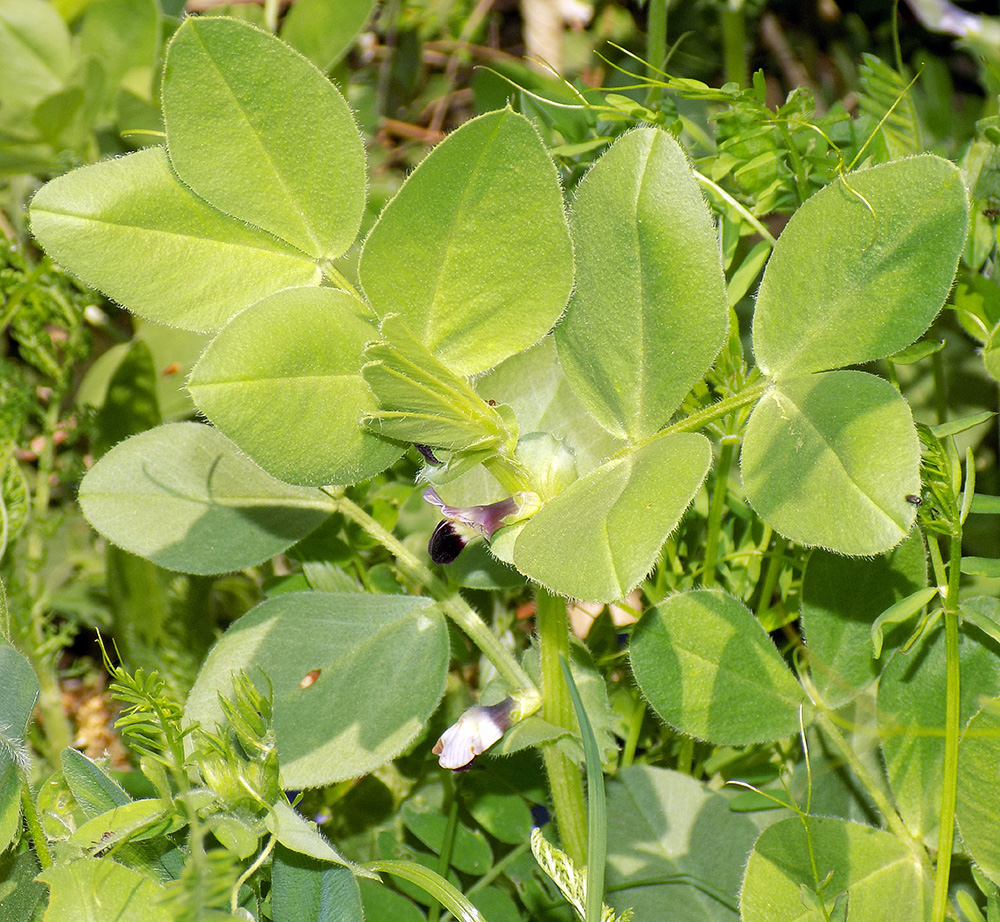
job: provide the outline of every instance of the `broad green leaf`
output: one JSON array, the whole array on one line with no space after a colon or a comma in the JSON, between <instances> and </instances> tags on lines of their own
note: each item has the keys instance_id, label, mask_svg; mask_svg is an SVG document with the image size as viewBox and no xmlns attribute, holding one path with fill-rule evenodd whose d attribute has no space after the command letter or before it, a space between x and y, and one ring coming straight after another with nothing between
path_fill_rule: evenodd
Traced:
<instances>
[{"instance_id":1,"label":"broad green leaf","mask_svg":"<svg viewBox=\"0 0 1000 922\"><path fill-rule=\"evenodd\" d=\"M470 814L480 826L501 842L515 845L527 840L532 824L532 817L524 798L517 790L502 779L490 774L487 769L466 775L458 789L458 793Z\"/></svg>"},{"instance_id":2,"label":"broad green leaf","mask_svg":"<svg viewBox=\"0 0 1000 922\"><path fill-rule=\"evenodd\" d=\"M997 829L1000 822L1000 788L997 784L996 770L1000 760L1000 712L997 698L992 698L972 717L964 731L959 748L958 789L956 812L963 844L977 865L995 883L1000 884L1000 854L997 849Z\"/></svg>"},{"instance_id":3,"label":"broad green leaf","mask_svg":"<svg viewBox=\"0 0 1000 922\"><path fill-rule=\"evenodd\" d=\"M164 422L172 422L194 415L195 407L184 385L196 361L211 339L207 335L147 321L138 323L134 340L142 341L149 349L156 374L156 396L160 415ZM130 343L120 343L107 350L91 365L76 392L76 404L100 408L105 402L109 383L129 349Z\"/></svg>"},{"instance_id":4,"label":"broad green leaf","mask_svg":"<svg viewBox=\"0 0 1000 922\"><path fill-rule=\"evenodd\" d=\"M30 759L26 746L26 731L38 694L38 681L30 664L13 646L0 639L0 717L0 854L9 846L20 828L20 777L30 768ZM0 585L0 595L4 591Z\"/></svg>"},{"instance_id":5,"label":"broad green leaf","mask_svg":"<svg viewBox=\"0 0 1000 922\"><path fill-rule=\"evenodd\" d=\"M667 433L598 467L559 494L530 519L519 534L514 547L514 563L521 572L555 592L583 600L607 602L623 598L652 569L662 546L705 478L712 457L708 440L698 433Z\"/></svg>"},{"instance_id":6,"label":"broad green leaf","mask_svg":"<svg viewBox=\"0 0 1000 922\"><path fill-rule=\"evenodd\" d=\"M171 170L164 149L157 147L80 168L47 183L35 196L30 208L32 231L50 256L87 283L142 316L171 325L204 332L217 329L242 308L272 292L294 285L318 284L320 273L313 259L270 235L217 211L182 185Z\"/></svg>"},{"instance_id":7,"label":"broad green leaf","mask_svg":"<svg viewBox=\"0 0 1000 922\"><path fill-rule=\"evenodd\" d=\"M516 433L508 431L507 420L476 393L466 379L456 374L433 356L411 333L398 315L383 322L382 330L385 340L372 343L365 352L368 362L362 369L363 378L375 395L378 407L371 415L370 425L373 430L390 438L458 451L490 451L511 442Z\"/></svg>"},{"instance_id":8,"label":"broad green leaf","mask_svg":"<svg viewBox=\"0 0 1000 922\"><path fill-rule=\"evenodd\" d=\"M572 450L578 475L585 474L623 447L622 442L614 438L598 423L576 395L559 363L553 336L547 336L535 346L504 361L475 382L477 392L485 399L509 405L516 414L522 439L534 432L546 432Z\"/></svg>"},{"instance_id":9,"label":"broad green leaf","mask_svg":"<svg viewBox=\"0 0 1000 922\"><path fill-rule=\"evenodd\" d=\"M741 897L741 922L828 922L838 900L848 900L848 918L876 922L921 922L929 918L933 883L921 876L920 866L907 845L888 832L836 818L808 817L806 822L794 816L768 827L757 840L746 868Z\"/></svg>"},{"instance_id":10,"label":"broad green leaf","mask_svg":"<svg viewBox=\"0 0 1000 922\"><path fill-rule=\"evenodd\" d=\"M779 533L801 544L819 546L847 555L874 555L895 547L910 532L916 513L906 496L920 493L919 445L909 406L887 381L859 371L838 371L780 381L767 391L754 410L747 427L742 450L742 474L748 500L761 517Z\"/></svg>"},{"instance_id":11,"label":"broad green leaf","mask_svg":"<svg viewBox=\"0 0 1000 922\"><path fill-rule=\"evenodd\" d=\"M946 680L945 637L939 626L907 653L897 652L886 666L878 685L878 722L886 773L898 809L907 827L934 848L938 832L944 752ZM996 645L975 631L962 627L959 639L959 657L961 662L960 721L964 726L985 698L992 697L1000 686L1000 661Z\"/></svg>"},{"instance_id":12,"label":"broad green leaf","mask_svg":"<svg viewBox=\"0 0 1000 922\"><path fill-rule=\"evenodd\" d=\"M290 8L284 19L280 33L281 38L307 57L322 70L326 71L346 53L367 21L375 6L375 0L300 0Z\"/></svg>"},{"instance_id":13,"label":"broad green leaf","mask_svg":"<svg viewBox=\"0 0 1000 922\"><path fill-rule=\"evenodd\" d=\"M645 613L632 636L630 655L636 683L661 719L681 732L723 746L775 741L799 730L799 709L806 696L755 616L739 601L719 591L697 590L674 595Z\"/></svg>"},{"instance_id":14,"label":"broad green leaf","mask_svg":"<svg viewBox=\"0 0 1000 922\"><path fill-rule=\"evenodd\" d=\"M727 800L686 774L649 766L633 765L607 781L608 817L607 902L618 910L634 908L636 920L670 920L674 922L736 922L740 878L758 830L748 817L731 812Z\"/></svg>"},{"instance_id":15,"label":"broad green leaf","mask_svg":"<svg viewBox=\"0 0 1000 922\"><path fill-rule=\"evenodd\" d=\"M90 759L76 750L68 748L62 752L60 757L64 777L74 797L87 819L96 817L118 806L123 806L132 802L132 798L112 778Z\"/></svg>"},{"instance_id":16,"label":"broad green leaf","mask_svg":"<svg viewBox=\"0 0 1000 922\"><path fill-rule=\"evenodd\" d=\"M327 864L333 862L349 868L350 864L330 844L315 824L304 817L293 808L282 793L279 800L274 804L273 813L267 816L268 827L274 834L278 842L286 849L307 858Z\"/></svg>"},{"instance_id":17,"label":"broad green leaf","mask_svg":"<svg viewBox=\"0 0 1000 922\"><path fill-rule=\"evenodd\" d=\"M287 482L312 485L353 483L374 476L399 458L403 448L368 431L361 420L377 410L377 404L360 372L364 345L378 335L365 306L350 294L327 288L291 288L274 294L241 312L217 335L192 372L187 386L199 408L215 425L268 472Z\"/></svg>"},{"instance_id":18,"label":"broad green leaf","mask_svg":"<svg viewBox=\"0 0 1000 922\"><path fill-rule=\"evenodd\" d=\"M358 882L366 919L372 922L383 919L395 922L426 922L426 917L417 906L399 893L386 887L380 880L377 882L362 878Z\"/></svg>"},{"instance_id":19,"label":"broad green leaf","mask_svg":"<svg viewBox=\"0 0 1000 922\"><path fill-rule=\"evenodd\" d=\"M4 127L9 130L27 125L33 108L45 98L62 89L74 62L69 31L52 4L38 0L0 0L0 59L3 63L5 78L0 81L0 108L4 113Z\"/></svg>"},{"instance_id":20,"label":"broad green leaf","mask_svg":"<svg viewBox=\"0 0 1000 922\"><path fill-rule=\"evenodd\" d=\"M41 869L34 850L18 854L12 851L0 856L0 919L31 922L40 917L40 904L46 897L48 890L36 877Z\"/></svg>"},{"instance_id":21,"label":"broad green leaf","mask_svg":"<svg viewBox=\"0 0 1000 922\"><path fill-rule=\"evenodd\" d=\"M380 316L399 313L421 343L456 372L475 375L534 344L551 329L565 307L573 282L573 253L557 174L534 127L522 116L508 109L476 117L452 133L424 159L386 208L364 244L358 271L367 298Z\"/></svg>"},{"instance_id":22,"label":"broad green leaf","mask_svg":"<svg viewBox=\"0 0 1000 922\"><path fill-rule=\"evenodd\" d=\"M344 253L357 236L365 201L365 167L363 143L344 98L311 62L270 34L244 22L216 17L186 18L168 47L163 80L163 108L170 161L182 181L219 210L266 230L314 258L332 259Z\"/></svg>"},{"instance_id":23,"label":"broad green leaf","mask_svg":"<svg viewBox=\"0 0 1000 922\"><path fill-rule=\"evenodd\" d=\"M968 221L967 194L957 167L935 155L921 155L848 174L811 196L791 218L776 244L759 289L753 327L754 350L759 367L770 377L781 380L810 372L870 361L907 347L927 329L948 295L965 239Z\"/></svg>"},{"instance_id":24,"label":"broad green leaf","mask_svg":"<svg viewBox=\"0 0 1000 922\"><path fill-rule=\"evenodd\" d=\"M157 797L133 801L113 808L81 824L69 840L74 844L86 849L108 850L123 841L147 838L151 831L168 832L170 824L162 822L173 810L170 802Z\"/></svg>"},{"instance_id":25,"label":"broad green leaf","mask_svg":"<svg viewBox=\"0 0 1000 922\"><path fill-rule=\"evenodd\" d=\"M307 919L311 922L363 922L364 918L359 890L353 874L348 868L334 866L289 850L279 845L275 852L271 875L272 883L270 899L274 922L299 922Z\"/></svg>"},{"instance_id":26,"label":"broad green leaf","mask_svg":"<svg viewBox=\"0 0 1000 922\"><path fill-rule=\"evenodd\" d=\"M852 559L815 549L809 558L802 584L802 621L812 680L827 706L835 707L851 699L876 678L885 662L874 659L870 637L871 625L880 614L901 599L926 586L926 553L921 535L917 531L892 551L873 559Z\"/></svg>"},{"instance_id":27,"label":"broad green leaf","mask_svg":"<svg viewBox=\"0 0 1000 922\"><path fill-rule=\"evenodd\" d=\"M419 841L436 854L440 854L445 843L449 817L446 812L407 800L401 807L400 817L404 825ZM458 871L481 876L489 870L493 863L492 851L485 837L480 832L471 830L460 822L455 829L450 864Z\"/></svg>"},{"instance_id":28,"label":"broad green leaf","mask_svg":"<svg viewBox=\"0 0 1000 922\"><path fill-rule=\"evenodd\" d=\"M726 286L714 224L682 149L667 131L649 128L632 131L613 145L581 182L571 213L577 271L576 286L566 314L554 333L563 370L585 404L613 435L636 440L651 436L668 421L692 386L702 378L724 342L728 321Z\"/></svg>"},{"instance_id":29,"label":"broad green leaf","mask_svg":"<svg viewBox=\"0 0 1000 922\"><path fill-rule=\"evenodd\" d=\"M158 4L153 0L95 0L89 4L81 21L79 39L81 52L95 55L106 72L105 105L109 106L114 100L124 79L131 70L145 68L151 78L158 51L161 29L161 16ZM146 86L152 81L147 77Z\"/></svg>"},{"instance_id":30,"label":"broad green leaf","mask_svg":"<svg viewBox=\"0 0 1000 922\"><path fill-rule=\"evenodd\" d=\"M139 872L111 860L92 858L83 858L64 864L56 864L43 871L38 878L50 887L49 901L43 922L171 922L173 915L161 902L166 892L157 882Z\"/></svg>"},{"instance_id":31,"label":"broad green leaf","mask_svg":"<svg viewBox=\"0 0 1000 922\"><path fill-rule=\"evenodd\" d=\"M91 439L92 451L100 457L113 446L128 437L153 428L162 422L156 392L157 376L151 352L145 343L136 338L127 348L109 380L101 406L94 418L94 431Z\"/></svg>"},{"instance_id":32,"label":"broad green leaf","mask_svg":"<svg viewBox=\"0 0 1000 922\"><path fill-rule=\"evenodd\" d=\"M210 727L222 717L217 694L230 692L232 673L240 668L266 673L274 689L274 727L285 788L316 787L360 776L390 761L418 736L443 693L449 658L448 629L432 601L418 597L302 592L273 596L233 623L209 654L185 705L187 717ZM302 678L317 669L320 675L304 688Z\"/></svg>"},{"instance_id":33,"label":"broad green leaf","mask_svg":"<svg viewBox=\"0 0 1000 922\"><path fill-rule=\"evenodd\" d=\"M124 441L109 452L84 476L79 495L81 508L92 525L114 544L167 568L192 573L222 573L255 565L288 548L318 526L333 510L332 501L319 490L289 485L273 478L240 453L233 444L214 428L194 423L175 423L155 428Z\"/></svg>"}]
</instances>

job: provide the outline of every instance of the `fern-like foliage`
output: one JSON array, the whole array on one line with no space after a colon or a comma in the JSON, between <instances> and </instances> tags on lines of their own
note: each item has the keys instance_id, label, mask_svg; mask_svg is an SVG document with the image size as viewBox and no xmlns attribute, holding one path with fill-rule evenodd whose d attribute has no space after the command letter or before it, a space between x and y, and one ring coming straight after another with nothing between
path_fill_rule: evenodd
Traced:
<instances>
[{"instance_id":1,"label":"fern-like foliage","mask_svg":"<svg viewBox=\"0 0 1000 922\"><path fill-rule=\"evenodd\" d=\"M182 773L185 763L184 738L193 731L191 727L183 728L183 706L170 693L164 681L155 671L147 672L140 668L130 675L123 667L112 664L102 643L101 649L106 667L112 679L109 690L113 698L123 706L122 715L115 721L115 728L120 734L123 742L133 753L153 759L175 773Z\"/></svg>"},{"instance_id":2,"label":"fern-like foliage","mask_svg":"<svg viewBox=\"0 0 1000 922\"><path fill-rule=\"evenodd\" d=\"M863 63L859 68L860 88L858 95L858 104L861 111L873 118L876 123L881 123L879 133L885 145L888 159L896 159L921 152L923 148L919 120L911 96L909 83L902 75L876 56L867 53L862 55Z\"/></svg>"}]
</instances>

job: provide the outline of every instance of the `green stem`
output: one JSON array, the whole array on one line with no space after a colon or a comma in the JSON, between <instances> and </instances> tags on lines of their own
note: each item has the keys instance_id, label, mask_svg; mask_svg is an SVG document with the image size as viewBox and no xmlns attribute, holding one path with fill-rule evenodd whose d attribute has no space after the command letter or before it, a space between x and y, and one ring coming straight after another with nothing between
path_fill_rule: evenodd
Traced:
<instances>
[{"instance_id":1,"label":"green stem","mask_svg":"<svg viewBox=\"0 0 1000 922\"><path fill-rule=\"evenodd\" d=\"M31 516L27 538L27 587L29 596L33 601L30 612L30 623L21 634L29 657L38 677L39 689L38 707L42 715L48 759L55 765L59 765L59 754L72 743L70 724L63 707L56 666L57 653L48 649L46 629L48 619L47 604L48 597L42 573L46 552L43 524L49 516L51 495L50 478L54 471L55 447L52 436L58 425L60 406L58 401L53 400L45 411L42 427L44 446L39 456L34 494L31 505Z\"/></svg>"},{"instance_id":2,"label":"green stem","mask_svg":"<svg viewBox=\"0 0 1000 922\"><path fill-rule=\"evenodd\" d=\"M954 834L958 778L958 754L960 730L960 685L958 597L960 580L961 532L951 537L948 567L949 571L948 589L943 613L945 626L946 652L946 687L945 742L938 854L931 922L944 922L948 907L948 895Z\"/></svg>"},{"instance_id":3,"label":"green stem","mask_svg":"<svg viewBox=\"0 0 1000 922\"><path fill-rule=\"evenodd\" d=\"M947 387L945 378L942 351L940 350L931 355L934 384L934 403L936 416L938 425L947 421L948 410L948 402Z\"/></svg>"},{"instance_id":4,"label":"green stem","mask_svg":"<svg viewBox=\"0 0 1000 922\"><path fill-rule=\"evenodd\" d=\"M762 621L769 610L772 596L784 565L784 553L788 543L786 539L780 536L776 536L773 545L764 576L757 611L758 620Z\"/></svg>"},{"instance_id":5,"label":"green stem","mask_svg":"<svg viewBox=\"0 0 1000 922\"><path fill-rule=\"evenodd\" d=\"M757 401L770 386L770 382L765 381L748 387L740 391L714 403L663 429L654 438L665 433L698 431L708 424L727 415L737 409Z\"/></svg>"},{"instance_id":6,"label":"green stem","mask_svg":"<svg viewBox=\"0 0 1000 922\"><path fill-rule=\"evenodd\" d=\"M651 81L661 81L667 58L667 23L668 17L667 0L650 0L648 7L647 36L646 56L647 60L647 75ZM662 99L663 87L655 84L650 87L647 104L651 103L657 98Z\"/></svg>"},{"instance_id":7,"label":"green stem","mask_svg":"<svg viewBox=\"0 0 1000 922\"><path fill-rule=\"evenodd\" d=\"M323 275L338 288L354 296L363 302L363 299L358 291L334 265L330 262L326 262L321 266Z\"/></svg>"},{"instance_id":8,"label":"green stem","mask_svg":"<svg viewBox=\"0 0 1000 922\"><path fill-rule=\"evenodd\" d=\"M22 808L41 868L46 869L52 865L53 860L49 850L44 832L41 826L27 779L22 775L20 780Z\"/></svg>"},{"instance_id":9,"label":"green stem","mask_svg":"<svg viewBox=\"0 0 1000 922\"><path fill-rule=\"evenodd\" d=\"M728 491L728 480L736 443L733 439L723 439L720 447L719 458L716 468L715 482L708 516L704 562L702 581L704 588L710 588L715 584L717 560L721 523Z\"/></svg>"},{"instance_id":10,"label":"green stem","mask_svg":"<svg viewBox=\"0 0 1000 922\"><path fill-rule=\"evenodd\" d=\"M443 878L447 878L456 839L458 822L458 799L452 789L449 811L445 833L436 868L437 873ZM429 910L427 918L429 922L439 922L442 907L440 901L434 901ZM449 777L447 772L444 777Z\"/></svg>"},{"instance_id":11,"label":"green stem","mask_svg":"<svg viewBox=\"0 0 1000 922\"><path fill-rule=\"evenodd\" d=\"M335 501L337 510L358 525L395 557L399 565L427 589L431 596L441 603L442 609L482 652L512 690L522 689L535 690L535 685L510 651L506 649L490 628L465 600L442 581L390 532L353 502L344 496L328 491Z\"/></svg>"},{"instance_id":12,"label":"green stem","mask_svg":"<svg viewBox=\"0 0 1000 922\"><path fill-rule=\"evenodd\" d=\"M544 719L555 726L570 729L574 728L572 703L560 663L560 654L570 663L569 625L565 598L553 595L539 587L537 594L537 609L536 620L540 651ZM553 812L563 848L577 866L582 868L587 862L587 835L586 808L582 777L579 766L554 744L543 747L543 755L552 795Z\"/></svg>"},{"instance_id":13,"label":"green stem","mask_svg":"<svg viewBox=\"0 0 1000 922\"><path fill-rule=\"evenodd\" d=\"M816 707L816 718L825 735L844 760L875 804L892 833L920 856L922 863L925 857L917 841L909 832L878 780L870 774L858 757L853 748L843 736L833 720L829 711L822 707Z\"/></svg>"},{"instance_id":14,"label":"green stem","mask_svg":"<svg viewBox=\"0 0 1000 922\"><path fill-rule=\"evenodd\" d=\"M636 692L636 699L629 717L628 732L619 761L619 770L624 769L633 764L640 736L645 715L646 705L641 693Z\"/></svg>"},{"instance_id":15,"label":"green stem","mask_svg":"<svg viewBox=\"0 0 1000 922\"><path fill-rule=\"evenodd\" d=\"M724 61L724 82L735 82L742 88L747 86L749 82L747 73L746 54L747 41L746 36L746 20L743 0L731 0L722 7L721 20L723 35Z\"/></svg>"},{"instance_id":16,"label":"green stem","mask_svg":"<svg viewBox=\"0 0 1000 922\"><path fill-rule=\"evenodd\" d=\"M793 136L786 122L781 129L785 140L785 144L793 170L797 194L801 205L809 196L808 184L805 173L803 161L795 144Z\"/></svg>"}]
</instances>

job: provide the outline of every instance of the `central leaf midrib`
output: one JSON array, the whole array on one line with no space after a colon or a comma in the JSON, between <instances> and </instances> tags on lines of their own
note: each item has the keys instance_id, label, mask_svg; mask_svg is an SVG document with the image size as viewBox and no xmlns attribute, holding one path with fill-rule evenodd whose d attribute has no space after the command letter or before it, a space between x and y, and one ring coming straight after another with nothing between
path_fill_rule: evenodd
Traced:
<instances>
[{"instance_id":1,"label":"central leaf midrib","mask_svg":"<svg viewBox=\"0 0 1000 922\"><path fill-rule=\"evenodd\" d=\"M203 50L208 61L216 71L221 85L229 95L238 113L242 116L251 137L269 166L276 181L295 207L293 214L306 236L312 243L318 257L323 255L324 250L306 216L306 210L296 194L292 190L285 177L274 160L270 150L254 127L244 107L233 90L222 69L197 30L192 30L194 37Z\"/></svg>"}]
</instances>

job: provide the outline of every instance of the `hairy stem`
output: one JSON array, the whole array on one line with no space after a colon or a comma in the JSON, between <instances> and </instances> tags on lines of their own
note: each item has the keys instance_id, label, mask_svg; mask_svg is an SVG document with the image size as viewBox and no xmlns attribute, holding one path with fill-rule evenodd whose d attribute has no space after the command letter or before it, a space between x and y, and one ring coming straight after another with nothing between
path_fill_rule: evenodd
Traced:
<instances>
[{"instance_id":1,"label":"hairy stem","mask_svg":"<svg viewBox=\"0 0 1000 922\"><path fill-rule=\"evenodd\" d=\"M335 501L337 510L362 528L393 555L402 569L426 588L432 597L440 602L442 609L482 652L512 690L522 689L533 690L535 685L510 651L506 649L490 628L462 597L442 581L390 532L357 505L344 496L328 491Z\"/></svg>"},{"instance_id":2,"label":"hairy stem","mask_svg":"<svg viewBox=\"0 0 1000 922\"><path fill-rule=\"evenodd\" d=\"M702 582L704 587L709 588L715 584L720 528L728 490L728 477L734 454L736 442L730 440L722 440L716 471L715 481L706 528L706 541Z\"/></svg>"},{"instance_id":3,"label":"hairy stem","mask_svg":"<svg viewBox=\"0 0 1000 922\"><path fill-rule=\"evenodd\" d=\"M573 728L573 707L560 662L560 654L570 663L569 629L565 598L553 595L540 587L537 593L537 628L540 650L544 720L558 727ZM587 813L580 767L554 744L543 747L544 762L549 780L555 819L563 848L577 866L582 868L587 862Z\"/></svg>"},{"instance_id":4,"label":"hairy stem","mask_svg":"<svg viewBox=\"0 0 1000 922\"><path fill-rule=\"evenodd\" d=\"M947 914L949 885L954 834L958 778L958 750L961 727L960 718L960 686L958 594L960 581L961 531L951 537L948 568L949 572L948 589L943 614L945 627L946 657L945 743L938 855L931 922L943 922Z\"/></svg>"}]
</instances>

